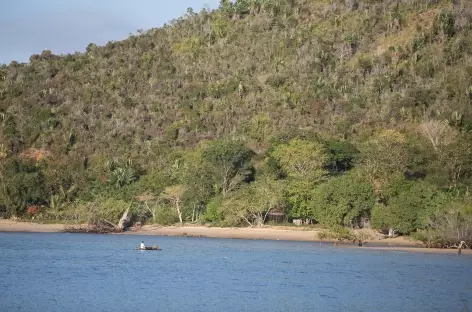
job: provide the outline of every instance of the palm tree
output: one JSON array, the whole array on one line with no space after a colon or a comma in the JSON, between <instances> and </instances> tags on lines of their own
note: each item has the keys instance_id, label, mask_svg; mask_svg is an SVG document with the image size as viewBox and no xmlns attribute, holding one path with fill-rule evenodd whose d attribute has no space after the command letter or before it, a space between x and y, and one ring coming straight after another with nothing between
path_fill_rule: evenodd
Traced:
<instances>
[{"instance_id":1,"label":"palm tree","mask_svg":"<svg viewBox=\"0 0 472 312\"><path fill-rule=\"evenodd\" d=\"M123 168L119 167L112 171L112 180L114 184L118 187L122 187L130 184L136 180L136 176L133 169L132 169L128 167Z\"/></svg>"}]
</instances>

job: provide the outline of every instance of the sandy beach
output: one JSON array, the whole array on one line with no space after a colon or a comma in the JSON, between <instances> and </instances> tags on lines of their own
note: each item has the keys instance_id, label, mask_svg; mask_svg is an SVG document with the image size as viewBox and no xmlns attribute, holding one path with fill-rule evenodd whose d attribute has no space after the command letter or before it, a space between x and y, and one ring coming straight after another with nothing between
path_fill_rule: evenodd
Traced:
<instances>
[{"instance_id":1,"label":"sandy beach","mask_svg":"<svg viewBox=\"0 0 472 312\"><path fill-rule=\"evenodd\" d=\"M0 219L0 232L36 232L40 233L55 232L62 232L65 228L65 224L43 224L31 222L20 222L12 220L4 219Z\"/></svg>"},{"instance_id":2,"label":"sandy beach","mask_svg":"<svg viewBox=\"0 0 472 312\"><path fill-rule=\"evenodd\" d=\"M168 236L205 237L216 238L240 239L263 240L274 240L297 241L314 242L318 241L316 235L317 229L297 228L291 228L276 226L260 228L228 228L197 226L156 226L146 225L139 228L134 228L126 232L113 235L135 235ZM364 247L358 247L354 244L338 244L339 247L348 248L356 248L382 250L416 252L450 254L456 254L458 250L452 249L444 249L424 248L417 242L413 241L406 237L395 237L397 238L377 239L370 240ZM64 231L68 225L60 224L44 224L29 222L20 222L12 220L0 220L0 232L26 232L51 233ZM462 254L472 255L472 250L463 250ZM331 240L324 240L324 242L334 242Z\"/></svg>"}]
</instances>

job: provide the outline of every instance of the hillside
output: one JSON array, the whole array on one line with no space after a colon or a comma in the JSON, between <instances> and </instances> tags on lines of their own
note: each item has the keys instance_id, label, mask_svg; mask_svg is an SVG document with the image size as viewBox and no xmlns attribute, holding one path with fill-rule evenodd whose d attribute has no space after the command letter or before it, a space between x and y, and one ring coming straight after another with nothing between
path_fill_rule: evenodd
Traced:
<instances>
[{"instance_id":1,"label":"hillside","mask_svg":"<svg viewBox=\"0 0 472 312\"><path fill-rule=\"evenodd\" d=\"M264 223L270 211L284 212L286 218L301 218L332 226L357 224L369 218L375 227L390 227L406 234L418 229L437 230L451 214L461 223L472 215L468 194L472 169L471 131L472 124L472 5L466 0L404 0L398 1L348 0L240 0L233 3L222 1L219 10L195 13L191 10L183 17L161 28L148 30L102 47L90 43L85 53L57 56L48 51L31 56L29 64L12 63L0 67L0 209L7 217L40 213L43 218L70 219L80 218L117 220L126 207L132 207L135 220L166 223L202 220L229 225Z\"/></svg>"}]
</instances>

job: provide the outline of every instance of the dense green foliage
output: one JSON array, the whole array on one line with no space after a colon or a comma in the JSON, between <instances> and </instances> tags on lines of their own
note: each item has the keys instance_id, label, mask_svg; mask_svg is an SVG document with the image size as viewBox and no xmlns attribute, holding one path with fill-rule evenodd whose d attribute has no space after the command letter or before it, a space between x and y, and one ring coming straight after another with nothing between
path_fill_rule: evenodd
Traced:
<instances>
[{"instance_id":1,"label":"dense green foliage","mask_svg":"<svg viewBox=\"0 0 472 312\"><path fill-rule=\"evenodd\" d=\"M405 234L421 230L433 230L453 209L447 202L467 205L472 172L472 9L469 1L431 0L378 1L368 0L240 0L222 2L216 11L193 12L161 28L138 33L121 42L110 42L103 48L90 43L85 53L57 56L48 51L31 56L29 64L13 63L0 66L0 215L23 217L30 205L41 206L43 218L90 219L91 214L116 222L120 211L131 205L136 219L167 224L175 222L212 222L225 225L263 224L272 212L284 213L286 218L298 218L331 226L355 226L364 218L371 218L373 226L392 228ZM463 208L458 219L470 218L471 211Z\"/></svg>"},{"instance_id":2,"label":"dense green foliage","mask_svg":"<svg viewBox=\"0 0 472 312\"><path fill-rule=\"evenodd\" d=\"M324 224L333 226L340 225L349 226L360 225L362 217L368 217L374 205L375 201L374 191L371 185L360 178L356 177L351 174L346 174L342 176L330 179L329 181L321 185L313 191L312 201L310 205L313 209L313 215L315 219Z\"/></svg>"}]
</instances>

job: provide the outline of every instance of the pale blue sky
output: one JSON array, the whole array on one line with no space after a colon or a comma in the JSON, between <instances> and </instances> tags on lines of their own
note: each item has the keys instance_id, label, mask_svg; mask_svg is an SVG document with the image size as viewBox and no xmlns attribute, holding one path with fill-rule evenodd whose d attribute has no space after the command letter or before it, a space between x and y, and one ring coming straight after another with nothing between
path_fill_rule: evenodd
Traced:
<instances>
[{"instance_id":1,"label":"pale blue sky","mask_svg":"<svg viewBox=\"0 0 472 312\"><path fill-rule=\"evenodd\" d=\"M0 0L0 63L9 63L13 60L21 62L27 62L31 54L40 53L47 48L56 54L71 53L84 50L89 43L103 45L112 40L124 40L130 33L134 33L139 29L147 29L160 26L169 21L185 14L188 7L192 7L196 12L205 6L211 9L217 8L218 0L121 0Z\"/></svg>"}]
</instances>

